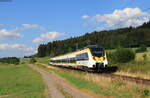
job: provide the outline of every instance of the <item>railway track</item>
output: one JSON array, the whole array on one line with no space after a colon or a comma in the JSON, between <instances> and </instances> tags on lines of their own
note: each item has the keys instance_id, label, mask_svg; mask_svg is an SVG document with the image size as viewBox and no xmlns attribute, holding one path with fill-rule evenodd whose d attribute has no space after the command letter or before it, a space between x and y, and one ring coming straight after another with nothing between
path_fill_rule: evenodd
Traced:
<instances>
[{"instance_id":1,"label":"railway track","mask_svg":"<svg viewBox=\"0 0 150 98\"><path fill-rule=\"evenodd\" d=\"M73 70L77 71L86 72L99 75L100 76L111 78L114 78L119 79L117 78L129 81L134 82L138 84L150 85L150 80L148 79L144 79L136 77L127 76L121 75L112 74L112 72L114 72L118 69L114 67L111 68L113 69L109 68L112 69L105 72L107 73L103 73L106 71L100 72L94 72L90 70L89 71L85 70L87 71L81 69L71 68L73 67L68 67L58 66L52 65L52 66L65 69L66 70Z\"/></svg>"},{"instance_id":2,"label":"railway track","mask_svg":"<svg viewBox=\"0 0 150 98\"><path fill-rule=\"evenodd\" d=\"M146 79L143 79L135 77L125 76L121 75L109 74L102 73L101 76L114 78L118 78L129 81L134 82L140 84L150 85L150 80Z\"/></svg>"}]
</instances>

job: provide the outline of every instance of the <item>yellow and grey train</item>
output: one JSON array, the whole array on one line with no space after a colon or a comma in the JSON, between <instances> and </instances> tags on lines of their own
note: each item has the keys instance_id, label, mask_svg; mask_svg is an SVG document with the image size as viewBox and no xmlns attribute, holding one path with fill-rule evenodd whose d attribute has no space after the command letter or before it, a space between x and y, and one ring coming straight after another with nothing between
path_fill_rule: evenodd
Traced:
<instances>
[{"instance_id":1,"label":"yellow and grey train","mask_svg":"<svg viewBox=\"0 0 150 98\"><path fill-rule=\"evenodd\" d=\"M58 66L57 65L66 67L81 68L87 68L96 70L106 68L108 64L108 62L105 51L103 50L105 49L100 46L94 45L89 45L87 46L82 49L80 49L76 51L62 55L54 57L50 59L50 64L54 65Z\"/></svg>"}]
</instances>

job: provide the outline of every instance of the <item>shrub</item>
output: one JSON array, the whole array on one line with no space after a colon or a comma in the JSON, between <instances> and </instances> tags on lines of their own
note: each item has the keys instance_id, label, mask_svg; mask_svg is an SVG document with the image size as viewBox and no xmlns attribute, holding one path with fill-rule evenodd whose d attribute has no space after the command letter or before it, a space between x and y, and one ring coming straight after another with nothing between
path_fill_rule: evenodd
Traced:
<instances>
[{"instance_id":1,"label":"shrub","mask_svg":"<svg viewBox=\"0 0 150 98\"><path fill-rule=\"evenodd\" d=\"M141 45L138 49L135 50L136 53L146 52L147 51L147 47L145 45Z\"/></svg>"},{"instance_id":2,"label":"shrub","mask_svg":"<svg viewBox=\"0 0 150 98\"><path fill-rule=\"evenodd\" d=\"M143 92L144 96L148 96L150 92L148 89L145 89Z\"/></svg>"},{"instance_id":3,"label":"shrub","mask_svg":"<svg viewBox=\"0 0 150 98\"><path fill-rule=\"evenodd\" d=\"M32 57L32 59L31 57L29 63L33 63L37 62L35 58Z\"/></svg>"},{"instance_id":4,"label":"shrub","mask_svg":"<svg viewBox=\"0 0 150 98\"><path fill-rule=\"evenodd\" d=\"M111 61L116 62L124 63L128 62L132 60L134 60L135 56L135 53L130 49L123 48L120 48L116 49L116 51L110 54L111 58L110 56Z\"/></svg>"}]
</instances>

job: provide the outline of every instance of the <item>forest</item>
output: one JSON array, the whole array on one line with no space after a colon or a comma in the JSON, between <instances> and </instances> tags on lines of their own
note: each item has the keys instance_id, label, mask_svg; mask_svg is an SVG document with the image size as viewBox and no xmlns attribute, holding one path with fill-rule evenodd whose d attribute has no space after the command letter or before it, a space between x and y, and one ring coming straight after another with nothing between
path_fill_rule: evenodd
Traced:
<instances>
[{"instance_id":1,"label":"forest","mask_svg":"<svg viewBox=\"0 0 150 98\"><path fill-rule=\"evenodd\" d=\"M112 30L96 31L89 33L87 33L81 36L73 37L63 40L58 40L50 42L49 42L46 44L40 44L38 48L38 53L33 56L42 57L49 56L51 57L67 53L67 52L71 52L84 47L88 45L99 45L105 48L106 49L114 49L121 46L122 47L129 48L138 47L141 45L150 46L150 22L148 22L138 27L132 27L122 28L114 30Z\"/></svg>"}]
</instances>

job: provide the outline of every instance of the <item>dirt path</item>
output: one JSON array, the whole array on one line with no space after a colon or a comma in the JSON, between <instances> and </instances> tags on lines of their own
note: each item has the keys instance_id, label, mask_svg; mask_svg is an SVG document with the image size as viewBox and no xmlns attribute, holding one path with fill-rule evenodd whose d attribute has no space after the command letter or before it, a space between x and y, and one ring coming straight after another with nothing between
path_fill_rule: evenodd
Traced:
<instances>
[{"instance_id":1,"label":"dirt path","mask_svg":"<svg viewBox=\"0 0 150 98\"><path fill-rule=\"evenodd\" d=\"M49 93L49 97L56 98L65 98L67 96L75 98L92 98L92 97L76 89L70 85L65 82L64 80L57 76L52 73L46 71L35 66L31 64L29 64L29 68L30 67L35 70L39 72L42 76L44 80L44 81L46 84L48 88Z\"/></svg>"}]
</instances>

